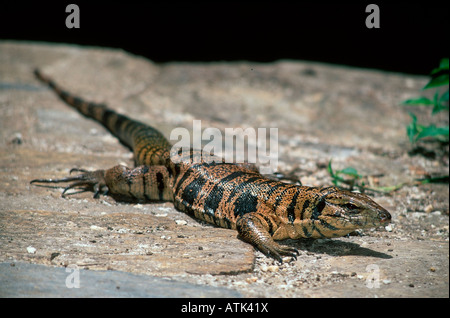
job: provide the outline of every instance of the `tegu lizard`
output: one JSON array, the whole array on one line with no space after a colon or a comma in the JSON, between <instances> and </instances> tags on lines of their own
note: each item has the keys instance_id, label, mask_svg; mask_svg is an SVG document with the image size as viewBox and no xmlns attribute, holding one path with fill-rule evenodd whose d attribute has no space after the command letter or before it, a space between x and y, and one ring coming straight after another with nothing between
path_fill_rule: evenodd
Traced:
<instances>
[{"instance_id":1,"label":"tegu lizard","mask_svg":"<svg viewBox=\"0 0 450 318\"><path fill-rule=\"evenodd\" d=\"M201 151L192 150L180 155L177 160L172 160L171 152L172 144L156 129L111 110L104 105L88 102L67 92L36 69L35 74L39 80L47 84L61 99L84 115L97 121L103 125L134 152L136 167L132 168L118 165L106 170L87 171L80 169L71 169L81 174L59 179L34 179L31 183L48 183L71 182L63 191L63 196L70 189L82 186L93 189L95 198L102 194L125 197L129 199L151 201L172 201L177 209L197 218L221 227L237 230L240 238L254 246L264 254L282 262L282 256L297 257L298 249L278 244L275 240L307 238L330 238L343 236L355 230L377 227L388 224L391 219L390 213L366 195L343 190L333 186L323 187L312 187L290 184L264 176L252 165L227 163L220 159L213 162L202 160Z\"/></svg>"}]
</instances>

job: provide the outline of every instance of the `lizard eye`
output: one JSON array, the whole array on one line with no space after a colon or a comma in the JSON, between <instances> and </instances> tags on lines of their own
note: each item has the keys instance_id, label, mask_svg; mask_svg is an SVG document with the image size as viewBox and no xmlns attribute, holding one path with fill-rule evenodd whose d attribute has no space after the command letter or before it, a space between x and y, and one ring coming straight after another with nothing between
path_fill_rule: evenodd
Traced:
<instances>
[{"instance_id":1,"label":"lizard eye","mask_svg":"<svg viewBox=\"0 0 450 318\"><path fill-rule=\"evenodd\" d=\"M349 210L357 210L355 211L359 210L359 207L351 203L348 203L344 205L345 208Z\"/></svg>"}]
</instances>

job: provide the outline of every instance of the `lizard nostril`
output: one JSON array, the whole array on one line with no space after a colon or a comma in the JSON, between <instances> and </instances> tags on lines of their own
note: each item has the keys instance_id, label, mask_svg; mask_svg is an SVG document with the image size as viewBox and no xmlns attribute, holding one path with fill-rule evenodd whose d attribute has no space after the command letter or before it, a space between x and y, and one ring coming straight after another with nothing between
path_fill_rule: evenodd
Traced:
<instances>
[{"instance_id":1,"label":"lizard nostril","mask_svg":"<svg viewBox=\"0 0 450 318\"><path fill-rule=\"evenodd\" d=\"M392 221L391 220L391 216L389 212L385 210L380 212L379 211L379 215L380 221L383 223Z\"/></svg>"}]
</instances>

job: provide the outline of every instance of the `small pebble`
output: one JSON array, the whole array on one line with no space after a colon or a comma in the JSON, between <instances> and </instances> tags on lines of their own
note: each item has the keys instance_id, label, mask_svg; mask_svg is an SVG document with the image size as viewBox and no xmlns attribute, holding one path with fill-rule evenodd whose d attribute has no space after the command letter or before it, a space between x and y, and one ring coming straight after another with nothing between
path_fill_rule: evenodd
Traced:
<instances>
[{"instance_id":1,"label":"small pebble","mask_svg":"<svg viewBox=\"0 0 450 318\"><path fill-rule=\"evenodd\" d=\"M105 230L103 229L105 228L101 227L95 225L91 225L90 228L92 230Z\"/></svg>"},{"instance_id":2,"label":"small pebble","mask_svg":"<svg viewBox=\"0 0 450 318\"><path fill-rule=\"evenodd\" d=\"M28 246L27 248L27 252L30 254L35 254L36 252L36 248L32 247L33 246Z\"/></svg>"},{"instance_id":3,"label":"small pebble","mask_svg":"<svg viewBox=\"0 0 450 318\"><path fill-rule=\"evenodd\" d=\"M256 277L250 277L246 279L246 282L249 283L253 283L257 281L259 279Z\"/></svg>"},{"instance_id":4,"label":"small pebble","mask_svg":"<svg viewBox=\"0 0 450 318\"><path fill-rule=\"evenodd\" d=\"M271 265L267 266L268 265L263 265L261 268L262 271L265 272L277 272L279 270L279 266L275 265Z\"/></svg>"},{"instance_id":5,"label":"small pebble","mask_svg":"<svg viewBox=\"0 0 450 318\"><path fill-rule=\"evenodd\" d=\"M23 138L21 133L15 133L13 137L10 141L12 144L18 145L21 145L23 142Z\"/></svg>"}]
</instances>

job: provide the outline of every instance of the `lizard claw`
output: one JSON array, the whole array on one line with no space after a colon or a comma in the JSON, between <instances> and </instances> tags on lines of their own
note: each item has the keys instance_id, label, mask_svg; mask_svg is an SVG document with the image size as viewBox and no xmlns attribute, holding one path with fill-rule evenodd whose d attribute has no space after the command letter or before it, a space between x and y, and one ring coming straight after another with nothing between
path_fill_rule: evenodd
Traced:
<instances>
[{"instance_id":1,"label":"lizard claw","mask_svg":"<svg viewBox=\"0 0 450 318\"><path fill-rule=\"evenodd\" d=\"M297 256L300 254L296 248L280 245L272 241L271 244L262 244L257 246L260 251L267 256L271 257L278 261L279 263L283 263L282 256L290 256L292 260L297 260Z\"/></svg>"},{"instance_id":2,"label":"lizard claw","mask_svg":"<svg viewBox=\"0 0 450 318\"><path fill-rule=\"evenodd\" d=\"M81 174L74 176L64 178L56 179L35 179L29 182L30 184L37 183L54 183L73 182L65 188L62 193L62 197L65 197L66 192L71 189L81 186L84 186L86 191L89 189L93 189L94 193L94 198L99 198L100 194L107 194L108 190L104 177L105 171L103 170L88 171L83 169L75 168L70 170L70 175L74 172L81 172Z\"/></svg>"}]
</instances>

